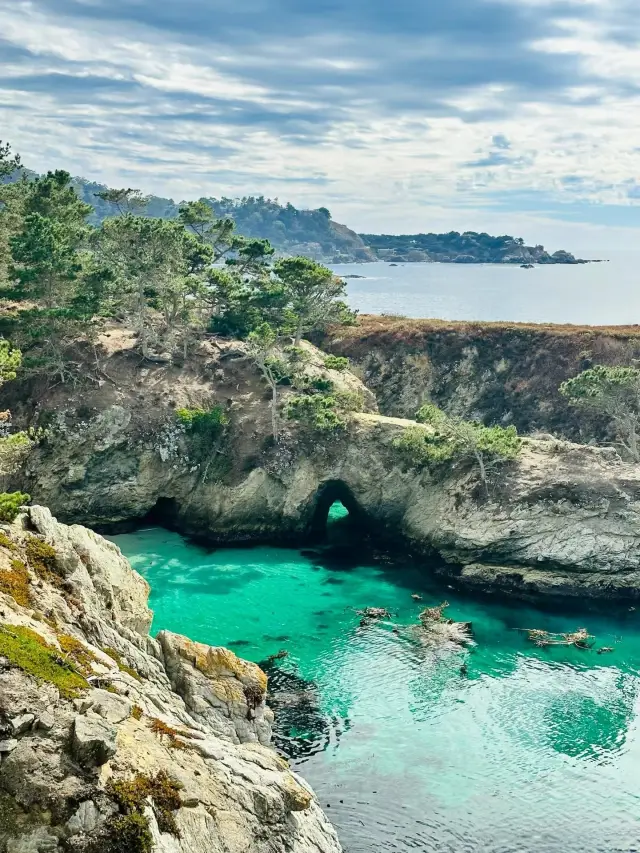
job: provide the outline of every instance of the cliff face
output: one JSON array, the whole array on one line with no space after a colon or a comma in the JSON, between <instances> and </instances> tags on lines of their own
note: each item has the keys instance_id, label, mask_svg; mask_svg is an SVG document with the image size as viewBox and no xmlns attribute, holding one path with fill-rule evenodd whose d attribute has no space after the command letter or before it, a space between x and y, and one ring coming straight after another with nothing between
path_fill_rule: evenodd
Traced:
<instances>
[{"instance_id":1,"label":"cliff face","mask_svg":"<svg viewBox=\"0 0 640 853\"><path fill-rule=\"evenodd\" d=\"M10 853L151 853L221 853L340 853L340 844L307 786L269 746L272 714L265 704L266 677L256 665L241 660L226 649L207 647L166 631L151 639L147 583L131 569L117 547L85 528L59 524L45 508L33 506L10 527L4 526L0 540L0 850Z\"/></svg>"},{"instance_id":2,"label":"cliff face","mask_svg":"<svg viewBox=\"0 0 640 853\"><path fill-rule=\"evenodd\" d=\"M521 433L549 432L582 441L607 438L607 423L576 412L559 393L558 388L563 381L594 365L632 365L640 356L640 329L636 326L610 328L421 320L363 315L358 326L330 333L322 340L322 347L336 354L349 357L357 373L375 394L381 411L385 415L412 418L425 400L430 399L449 413L491 424L514 424Z\"/></svg>"},{"instance_id":3,"label":"cliff face","mask_svg":"<svg viewBox=\"0 0 640 853\"><path fill-rule=\"evenodd\" d=\"M40 405L56 410L47 439L33 455L20 485L37 501L55 507L62 520L98 526L143 519L172 524L179 530L220 542L275 540L298 543L322 525L331 501L341 498L372 534L400 549L440 558L439 570L458 583L512 591L516 595L571 595L624 600L640 596L640 468L623 464L614 452L553 440L526 440L518 460L493 472L488 499L483 496L473 467L452 464L429 472L401 455L394 443L414 423L373 413L353 415L347 428L328 435L285 422L278 446L270 438L270 417L263 387L248 363L241 358L229 358L230 348L184 368L157 366L141 368L131 353L119 352L105 363L105 374L119 381L90 389L53 389ZM226 435L204 446L176 423L175 407L223 402L228 392L230 424ZM354 388L358 381L347 374L340 380Z\"/></svg>"}]
</instances>

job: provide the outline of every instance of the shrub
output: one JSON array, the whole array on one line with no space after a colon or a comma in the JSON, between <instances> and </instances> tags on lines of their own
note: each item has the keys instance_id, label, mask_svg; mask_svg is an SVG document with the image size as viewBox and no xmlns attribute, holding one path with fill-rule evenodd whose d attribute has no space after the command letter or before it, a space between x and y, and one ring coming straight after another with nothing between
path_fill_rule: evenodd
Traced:
<instances>
[{"instance_id":1,"label":"shrub","mask_svg":"<svg viewBox=\"0 0 640 853\"><path fill-rule=\"evenodd\" d=\"M25 548L25 553L30 566L41 579L54 585L60 586L62 582L62 578L57 571L56 558L56 552L54 548L44 541L34 536L30 536L27 541Z\"/></svg>"},{"instance_id":2,"label":"shrub","mask_svg":"<svg viewBox=\"0 0 640 853\"><path fill-rule=\"evenodd\" d=\"M405 429L400 437L396 438L392 443L393 447L399 451L404 461L410 466L421 468L429 464L449 460L454 456L454 446L445 438L421 426L413 426Z\"/></svg>"},{"instance_id":3,"label":"shrub","mask_svg":"<svg viewBox=\"0 0 640 853\"><path fill-rule=\"evenodd\" d=\"M81 642L71 635L63 634L58 634L57 638L62 650L67 656L73 662L80 672L86 676L92 674L92 662L96 660L94 654Z\"/></svg>"},{"instance_id":4,"label":"shrub","mask_svg":"<svg viewBox=\"0 0 640 853\"><path fill-rule=\"evenodd\" d=\"M0 521L5 522L11 522L15 519L19 512L21 507L26 504L31 500L30 495L20 492L6 493L0 493Z\"/></svg>"},{"instance_id":5,"label":"shrub","mask_svg":"<svg viewBox=\"0 0 640 853\"><path fill-rule=\"evenodd\" d=\"M91 853L150 853L153 849L153 839L147 818L138 811L127 815L111 817L106 823L104 832L99 840L88 848Z\"/></svg>"},{"instance_id":6,"label":"shrub","mask_svg":"<svg viewBox=\"0 0 640 853\"><path fill-rule=\"evenodd\" d=\"M176 411L176 418L188 431L212 437L218 434L229 422L228 417L221 405L215 405L209 409L197 408L181 408Z\"/></svg>"},{"instance_id":7,"label":"shrub","mask_svg":"<svg viewBox=\"0 0 640 853\"><path fill-rule=\"evenodd\" d=\"M11 561L11 568L7 570L0 570L0 591L9 595L15 600L18 605L28 607L32 602L30 588L30 580L28 571L26 566L21 560L15 559Z\"/></svg>"},{"instance_id":8,"label":"shrub","mask_svg":"<svg viewBox=\"0 0 640 853\"><path fill-rule=\"evenodd\" d=\"M120 780L118 781L110 780L107 785L107 793L115 799L121 811L126 815L142 814L148 799L152 800L153 808L160 831L170 833L175 836L179 836L173 813L181 807L181 801L179 793L182 787L179 782L161 769L154 777L139 774L129 781Z\"/></svg>"},{"instance_id":9,"label":"shrub","mask_svg":"<svg viewBox=\"0 0 640 853\"><path fill-rule=\"evenodd\" d=\"M359 410L362 406L362 397L356 393L342 392L334 392L330 394L319 393L307 395L303 394L295 395L289 398L285 414L288 419L300 421L315 430L326 432L336 431L345 427L347 422L345 416L350 412Z\"/></svg>"},{"instance_id":10,"label":"shrub","mask_svg":"<svg viewBox=\"0 0 640 853\"><path fill-rule=\"evenodd\" d=\"M349 359L341 356L329 355L324 359L324 367L327 369L333 370L341 372L347 370L349 366Z\"/></svg>"},{"instance_id":11,"label":"shrub","mask_svg":"<svg viewBox=\"0 0 640 853\"><path fill-rule=\"evenodd\" d=\"M64 698L75 698L80 690L89 686L86 680L71 663L62 659L58 649L50 645L36 632L26 627L0 625L0 656L6 657L12 664L35 678L56 686Z\"/></svg>"},{"instance_id":12,"label":"shrub","mask_svg":"<svg viewBox=\"0 0 640 853\"><path fill-rule=\"evenodd\" d=\"M143 715L143 711L141 707L136 704L132 708L131 712L131 716L137 721L141 720Z\"/></svg>"},{"instance_id":13,"label":"shrub","mask_svg":"<svg viewBox=\"0 0 640 853\"><path fill-rule=\"evenodd\" d=\"M341 417L337 410L337 402L335 397L321 394L312 395L295 395L288 400L285 414L288 419L303 422L315 430L324 431L333 431L342 428L346 425L345 419Z\"/></svg>"},{"instance_id":14,"label":"shrub","mask_svg":"<svg viewBox=\"0 0 640 853\"><path fill-rule=\"evenodd\" d=\"M482 484L487 492L487 469L497 463L515 459L520 451L522 443L514 426L506 427L495 426L491 427L449 416L434 405L427 402L418 412L416 416L418 420L431 426L432 430L425 430L421 433L413 431L417 428L409 428L401 438L395 441L394 445L406 455L414 451L414 464L421 465L427 464L431 461L444 461L449 459L472 460L477 464Z\"/></svg>"}]
</instances>

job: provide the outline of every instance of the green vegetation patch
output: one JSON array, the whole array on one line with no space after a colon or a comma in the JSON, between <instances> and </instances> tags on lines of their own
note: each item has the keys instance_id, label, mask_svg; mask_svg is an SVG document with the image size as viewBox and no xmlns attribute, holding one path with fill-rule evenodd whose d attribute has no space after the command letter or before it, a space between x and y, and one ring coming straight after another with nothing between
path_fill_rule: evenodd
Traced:
<instances>
[{"instance_id":1,"label":"green vegetation patch","mask_svg":"<svg viewBox=\"0 0 640 853\"><path fill-rule=\"evenodd\" d=\"M357 394L342 392L335 392L330 394L321 393L293 395L287 402L285 413L287 419L302 422L312 429L322 432L332 432L345 428L347 423L346 415L351 412L360 410L362 406L362 398Z\"/></svg>"},{"instance_id":2,"label":"green vegetation patch","mask_svg":"<svg viewBox=\"0 0 640 853\"><path fill-rule=\"evenodd\" d=\"M341 356L329 355L324 359L324 367L327 369L334 370L340 372L347 370L349 366L349 359Z\"/></svg>"},{"instance_id":3,"label":"green vegetation patch","mask_svg":"<svg viewBox=\"0 0 640 853\"><path fill-rule=\"evenodd\" d=\"M151 853L153 846L153 839L147 818L142 814L135 812L126 815L111 817L107 822L100 839L89 847L90 853Z\"/></svg>"},{"instance_id":4,"label":"green vegetation patch","mask_svg":"<svg viewBox=\"0 0 640 853\"><path fill-rule=\"evenodd\" d=\"M173 813L181 807L179 792L182 788L180 783L161 769L154 777L139 774L129 781L120 780L118 781L110 780L107 785L107 793L115 799L121 811L126 815L142 814L147 803L150 799L161 832L167 832L179 838L179 833Z\"/></svg>"},{"instance_id":5,"label":"green vegetation patch","mask_svg":"<svg viewBox=\"0 0 640 853\"><path fill-rule=\"evenodd\" d=\"M30 566L41 579L55 586L60 586L63 579L57 570L56 557L56 551L52 546L40 539L34 536L30 536L27 541L25 548L25 553Z\"/></svg>"},{"instance_id":6,"label":"green vegetation patch","mask_svg":"<svg viewBox=\"0 0 640 853\"><path fill-rule=\"evenodd\" d=\"M21 508L31 500L30 495L20 492L0 493L0 522L12 522L17 516Z\"/></svg>"},{"instance_id":7,"label":"green vegetation patch","mask_svg":"<svg viewBox=\"0 0 640 853\"><path fill-rule=\"evenodd\" d=\"M11 561L11 568L6 570L0 570L0 591L13 597L17 604L24 607L30 606L32 602L30 587L30 579L27 567L21 560L15 559Z\"/></svg>"},{"instance_id":8,"label":"green vegetation patch","mask_svg":"<svg viewBox=\"0 0 640 853\"><path fill-rule=\"evenodd\" d=\"M35 678L55 686L64 698L75 698L81 690L89 687L85 678L69 660L62 657L60 650L50 645L36 632L26 627L5 625L0 625L0 656L4 656L15 666Z\"/></svg>"},{"instance_id":9,"label":"green vegetation patch","mask_svg":"<svg viewBox=\"0 0 640 853\"><path fill-rule=\"evenodd\" d=\"M208 409L200 408L181 408L176 411L176 419L188 430L203 435L214 436L220 432L229 421L223 407L218 404Z\"/></svg>"},{"instance_id":10,"label":"green vegetation patch","mask_svg":"<svg viewBox=\"0 0 640 853\"><path fill-rule=\"evenodd\" d=\"M123 661L122 657L118 651L110 647L106 647L101 650L114 660L117 664L120 671L128 674L137 681L142 681L142 676L133 668L128 665Z\"/></svg>"}]
</instances>

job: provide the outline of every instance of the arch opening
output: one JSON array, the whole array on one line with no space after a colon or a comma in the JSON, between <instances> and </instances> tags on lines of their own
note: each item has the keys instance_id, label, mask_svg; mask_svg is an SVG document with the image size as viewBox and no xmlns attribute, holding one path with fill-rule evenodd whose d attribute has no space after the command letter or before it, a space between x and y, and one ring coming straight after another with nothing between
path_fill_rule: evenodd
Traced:
<instances>
[{"instance_id":1,"label":"arch opening","mask_svg":"<svg viewBox=\"0 0 640 853\"><path fill-rule=\"evenodd\" d=\"M345 543L349 540L362 537L365 529L364 513L348 487L341 481L334 480L323 484L317 493L309 530L310 536L314 542Z\"/></svg>"}]
</instances>

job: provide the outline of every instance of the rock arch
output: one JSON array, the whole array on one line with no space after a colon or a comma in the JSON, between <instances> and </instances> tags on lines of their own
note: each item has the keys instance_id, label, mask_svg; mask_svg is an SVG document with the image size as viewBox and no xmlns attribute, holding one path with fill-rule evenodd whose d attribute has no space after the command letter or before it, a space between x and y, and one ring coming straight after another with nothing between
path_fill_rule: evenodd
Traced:
<instances>
[{"instance_id":1,"label":"rock arch","mask_svg":"<svg viewBox=\"0 0 640 853\"><path fill-rule=\"evenodd\" d=\"M334 479L322 483L315 494L308 527L308 532L312 539L322 538L326 534L328 514L331 507L335 502L341 502L349 513L348 522L354 530L363 529L365 524L366 516L364 511L351 490L342 480Z\"/></svg>"}]
</instances>

